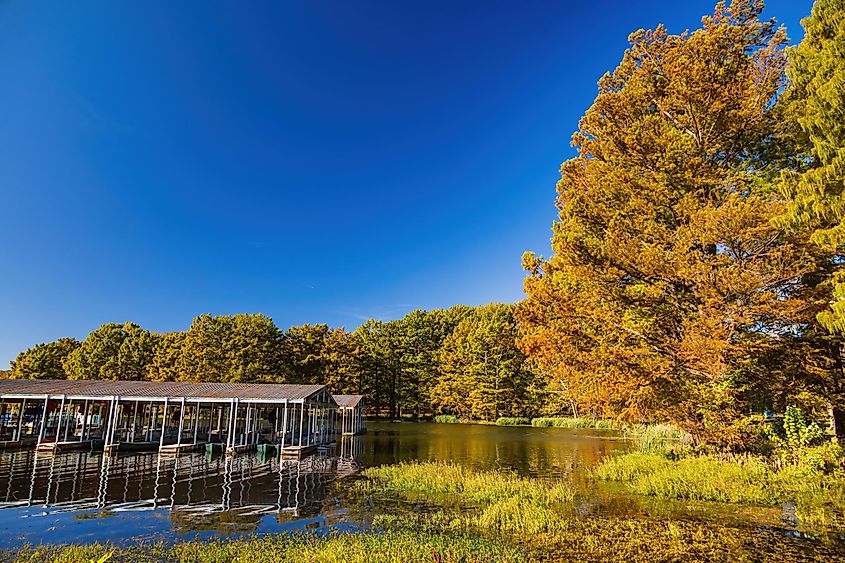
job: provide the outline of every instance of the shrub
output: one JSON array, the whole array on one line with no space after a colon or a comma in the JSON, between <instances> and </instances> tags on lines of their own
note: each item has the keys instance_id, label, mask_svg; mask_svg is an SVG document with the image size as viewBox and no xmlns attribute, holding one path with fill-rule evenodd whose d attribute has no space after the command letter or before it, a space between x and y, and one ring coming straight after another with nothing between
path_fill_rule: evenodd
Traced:
<instances>
[{"instance_id":1,"label":"shrub","mask_svg":"<svg viewBox=\"0 0 845 563\"><path fill-rule=\"evenodd\" d=\"M435 423L448 424L454 424L459 423L458 417L454 415L436 415L433 420Z\"/></svg>"},{"instance_id":2,"label":"shrub","mask_svg":"<svg viewBox=\"0 0 845 563\"><path fill-rule=\"evenodd\" d=\"M531 420L526 417L501 417L496 420L496 425L503 426L510 426L527 425L531 424Z\"/></svg>"}]
</instances>

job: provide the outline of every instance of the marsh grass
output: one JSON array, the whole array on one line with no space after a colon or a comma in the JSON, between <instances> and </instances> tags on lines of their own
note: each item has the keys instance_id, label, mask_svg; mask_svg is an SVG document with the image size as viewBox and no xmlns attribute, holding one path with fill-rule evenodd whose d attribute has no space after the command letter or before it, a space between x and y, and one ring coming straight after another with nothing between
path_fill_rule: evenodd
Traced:
<instances>
[{"instance_id":1,"label":"marsh grass","mask_svg":"<svg viewBox=\"0 0 845 563\"><path fill-rule=\"evenodd\" d=\"M413 562L474 563L493 561L519 563L526 560L520 550L508 543L489 538L459 534L446 535L432 531L397 530L378 534L332 534L327 537L278 535L210 541L188 541L168 547L160 544L120 548L99 544L84 546L27 546L16 552L0 553L4 561L19 563L53 562L60 563L88 563L110 553L113 557L107 561L135 562L170 561L206 563L225 563L234 562L267 563L273 562L358 563L380 562L387 563Z\"/></svg>"},{"instance_id":2,"label":"marsh grass","mask_svg":"<svg viewBox=\"0 0 845 563\"><path fill-rule=\"evenodd\" d=\"M845 511L845 475L840 471L830 474L799 466L787 466L778 470L761 458L752 456L717 457L712 455L683 457L676 460L653 454L635 452L605 460L591 472L594 477L601 480L622 482L633 493L671 499L698 500L777 506L794 503L799 523L808 528L835 528L842 524Z\"/></svg>"},{"instance_id":3,"label":"marsh grass","mask_svg":"<svg viewBox=\"0 0 845 563\"><path fill-rule=\"evenodd\" d=\"M552 427L574 429L594 429L615 430L624 429L624 424L616 421L599 419L585 418L561 417L539 417L531 420L532 427L548 428Z\"/></svg>"},{"instance_id":4,"label":"marsh grass","mask_svg":"<svg viewBox=\"0 0 845 563\"><path fill-rule=\"evenodd\" d=\"M447 424L456 424L460 422L458 417L453 415L436 415L433 419L434 423Z\"/></svg>"},{"instance_id":5,"label":"marsh grass","mask_svg":"<svg viewBox=\"0 0 845 563\"><path fill-rule=\"evenodd\" d=\"M523 477L507 471L484 471L461 465L437 461L427 462L410 462L365 469L363 475L371 481L359 481L358 486L367 489L435 497L446 495L455 497L468 506L516 498L545 507L572 501L575 493L568 484L561 481L548 481Z\"/></svg>"},{"instance_id":6,"label":"marsh grass","mask_svg":"<svg viewBox=\"0 0 845 563\"><path fill-rule=\"evenodd\" d=\"M663 457L646 453L636 452L606 460L592 471L598 479L627 483L630 490L638 494L669 498L693 500L707 500L736 503L771 504L771 493L767 486L771 477L769 468L764 462L751 458L729 462L707 457L690 457L673 461Z\"/></svg>"},{"instance_id":7,"label":"marsh grass","mask_svg":"<svg viewBox=\"0 0 845 563\"><path fill-rule=\"evenodd\" d=\"M631 440L638 451L648 453L666 453L672 451L682 450L690 447L693 441L691 435L673 425L664 423L640 424L629 425L624 428L625 437Z\"/></svg>"},{"instance_id":8,"label":"marsh grass","mask_svg":"<svg viewBox=\"0 0 845 563\"><path fill-rule=\"evenodd\" d=\"M499 426L514 426L531 425L531 420L526 417L500 417L496 420L495 424Z\"/></svg>"}]
</instances>

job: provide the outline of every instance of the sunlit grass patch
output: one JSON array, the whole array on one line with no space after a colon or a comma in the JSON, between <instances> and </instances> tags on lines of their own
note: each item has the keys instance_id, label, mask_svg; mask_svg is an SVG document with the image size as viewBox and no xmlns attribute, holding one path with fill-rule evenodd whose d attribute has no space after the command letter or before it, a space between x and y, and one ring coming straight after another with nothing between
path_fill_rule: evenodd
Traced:
<instances>
[{"instance_id":1,"label":"sunlit grass patch","mask_svg":"<svg viewBox=\"0 0 845 563\"><path fill-rule=\"evenodd\" d=\"M189 541L166 547L161 545L115 548L107 545L26 547L13 553L0 553L4 561L19 563L53 562L62 563L89 563L113 552L113 556L109 561L145 562L168 561L207 563L247 562L252 563L288 562L341 563L399 563L410 562L477 563L493 561L520 563L526 560L521 550L508 543L489 538L459 534L446 535L429 531L411 531L405 530L374 534L357 533L347 534L333 534L327 537L279 535L209 541Z\"/></svg>"},{"instance_id":2,"label":"sunlit grass patch","mask_svg":"<svg viewBox=\"0 0 845 563\"><path fill-rule=\"evenodd\" d=\"M473 504L492 502L510 498L519 498L543 506L571 501L575 496L569 484L559 481L549 481L525 478L508 471L484 471L460 465L442 462L412 462L366 469L363 474L374 481L379 489L392 492L437 495L453 495L459 497L464 503Z\"/></svg>"},{"instance_id":3,"label":"sunlit grass patch","mask_svg":"<svg viewBox=\"0 0 845 563\"><path fill-rule=\"evenodd\" d=\"M454 415L436 415L433 419L434 423L447 424L455 424L459 423L459 418Z\"/></svg>"},{"instance_id":4,"label":"sunlit grass patch","mask_svg":"<svg viewBox=\"0 0 845 563\"><path fill-rule=\"evenodd\" d=\"M625 436L631 440L638 451L649 453L662 453L689 446L692 442L692 437L686 432L671 424L661 423L653 424L636 424L625 427Z\"/></svg>"},{"instance_id":5,"label":"sunlit grass patch","mask_svg":"<svg viewBox=\"0 0 845 563\"><path fill-rule=\"evenodd\" d=\"M715 456L691 456L673 460L654 454L636 452L607 459L592 471L593 476L602 480L622 482L634 493L672 499L700 500L776 506L795 503L798 522L808 527L834 528L842 524L845 511L845 476L841 471L829 474L798 466L788 466L778 470L761 457L743 456L723 459Z\"/></svg>"},{"instance_id":6,"label":"sunlit grass patch","mask_svg":"<svg viewBox=\"0 0 845 563\"><path fill-rule=\"evenodd\" d=\"M539 417L531 420L531 425L535 427L546 428L552 427L574 429L578 428L585 429L606 429L608 430L621 429L625 426L617 421L600 419L565 417Z\"/></svg>"}]
</instances>

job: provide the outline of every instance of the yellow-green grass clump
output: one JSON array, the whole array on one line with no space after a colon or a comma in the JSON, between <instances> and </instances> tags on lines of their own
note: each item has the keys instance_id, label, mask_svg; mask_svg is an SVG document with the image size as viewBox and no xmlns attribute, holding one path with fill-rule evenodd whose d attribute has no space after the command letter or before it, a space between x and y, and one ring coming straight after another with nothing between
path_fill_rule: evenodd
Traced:
<instances>
[{"instance_id":1,"label":"yellow-green grass clump","mask_svg":"<svg viewBox=\"0 0 845 563\"><path fill-rule=\"evenodd\" d=\"M83 546L29 546L14 552L0 553L2 560L17 563L88 563L104 559L110 563L118 561L145 562L173 561L197 563L221 563L238 562L261 563L281 562L338 563L393 563L441 561L445 563L478 563L492 561L519 563L526 560L521 550L510 544L491 539L460 534L447 535L426 531L409 531L405 530L374 534L359 533L345 534L332 534L328 537L280 535L210 541L190 541L168 546L160 544L118 548L102 544Z\"/></svg>"},{"instance_id":2,"label":"yellow-green grass clump","mask_svg":"<svg viewBox=\"0 0 845 563\"><path fill-rule=\"evenodd\" d=\"M604 480L622 482L634 493L664 498L715 501L734 503L768 505L796 504L799 519L803 524L827 527L839 525L845 512L845 477L840 470L827 475L821 471L799 466L786 466L778 470L761 458L748 456L725 459L715 456L691 456L673 460L654 454L635 452L605 460L591 472L595 478Z\"/></svg>"},{"instance_id":3,"label":"yellow-green grass clump","mask_svg":"<svg viewBox=\"0 0 845 563\"><path fill-rule=\"evenodd\" d=\"M376 482L376 489L388 492L418 495L453 495L466 505L476 505L508 499L518 498L536 505L546 507L571 501L574 497L574 492L568 484L561 481L549 481L538 479L529 479L508 471L498 471L480 470L467 466L437 461L430 462L412 462L366 469L363 474Z\"/></svg>"}]
</instances>

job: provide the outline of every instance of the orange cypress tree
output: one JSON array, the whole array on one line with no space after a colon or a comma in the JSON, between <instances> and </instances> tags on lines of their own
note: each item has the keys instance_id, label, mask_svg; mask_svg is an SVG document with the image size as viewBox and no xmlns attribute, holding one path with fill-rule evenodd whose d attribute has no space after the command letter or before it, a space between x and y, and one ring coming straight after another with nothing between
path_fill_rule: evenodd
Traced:
<instances>
[{"instance_id":1,"label":"orange cypress tree","mask_svg":"<svg viewBox=\"0 0 845 563\"><path fill-rule=\"evenodd\" d=\"M792 331L801 303L791 297L791 289L813 265L809 255L770 221L784 209L773 187L779 155L774 139L779 124L771 107L784 83L785 30L759 19L763 6L760 0L735 0L728 8L721 2L698 30L672 36L663 28L635 32L619 66L599 81L599 94L572 137L579 154L562 165L558 191L559 220L553 225L553 255L548 261L527 252L522 263L531 274L525 281L526 298L517 311L525 332L519 346L539 361L552 380L584 406L603 416L640 420L659 417L671 419L703 440L733 445L741 439L746 390L764 375L749 368L748 359Z\"/></svg>"}]
</instances>

